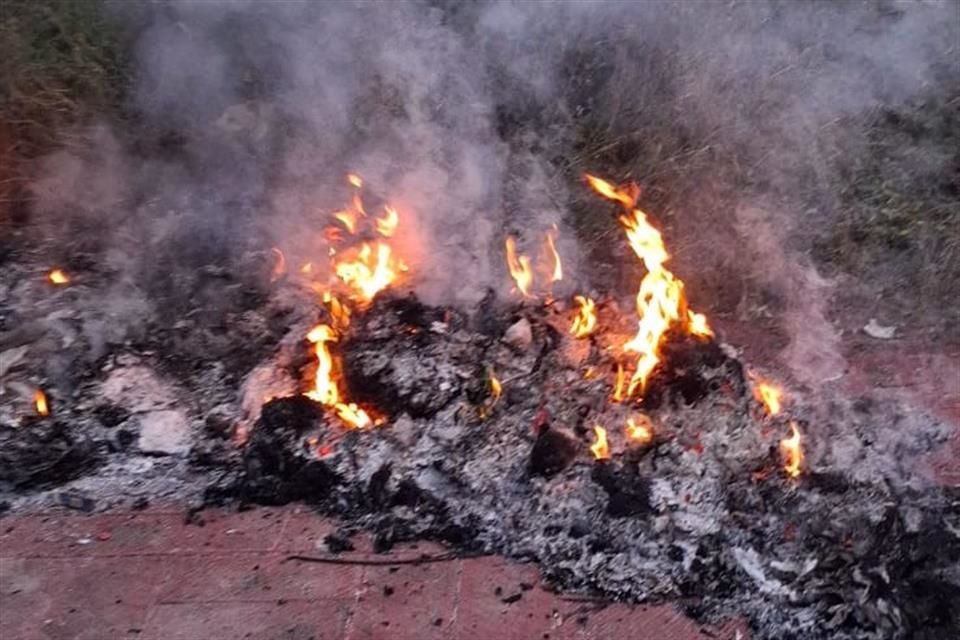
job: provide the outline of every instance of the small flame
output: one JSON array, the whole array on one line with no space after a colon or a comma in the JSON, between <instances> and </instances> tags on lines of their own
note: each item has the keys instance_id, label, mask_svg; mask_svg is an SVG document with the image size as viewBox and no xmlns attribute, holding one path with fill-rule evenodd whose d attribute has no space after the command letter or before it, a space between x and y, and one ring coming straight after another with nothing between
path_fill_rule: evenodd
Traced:
<instances>
[{"instance_id":1,"label":"small flame","mask_svg":"<svg viewBox=\"0 0 960 640\"><path fill-rule=\"evenodd\" d=\"M713 332L709 326L705 315L691 311L688 311L688 315L687 330L692 334L703 337L713 337Z\"/></svg>"},{"instance_id":2,"label":"small flame","mask_svg":"<svg viewBox=\"0 0 960 640\"><path fill-rule=\"evenodd\" d=\"M348 231L352 234L356 234L357 214L351 211L336 211L333 215L337 220L341 222Z\"/></svg>"},{"instance_id":3,"label":"small flame","mask_svg":"<svg viewBox=\"0 0 960 640\"><path fill-rule=\"evenodd\" d=\"M792 478L796 478L800 475L803 458L803 452L801 446L801 435L796 423L791 421L790 423L791 431L791 437L781 440L780 445L780 450L784 460L784 469L788 476Z\"/></svg>"},{"instance_id":4,"label":"small flame","mask_svg":"<svg viewBox=\"0 0 960 640\"><path fill-rule=\"evenodd\" d=\"M597 318L595 310L595 303L591 298L577 295L574 299L576 303L579 307L578 312L571 325L570 332L577 338L584 338L590 335L595 329L597 322Z\"/></svg>"},{"instance_id":5,"label":"small flame","mask_svg":"<svg viewBox=\"0 0 960 640\"><path fill-rule=\"evenodd\" d=\"M607 439L607 432L603 427L596 425L594 428L596 438L595 442L591 445L590 449L596 459L601 460L609 459L610 457L609 447Z\"/></svg>"},{"instance_id":6,"label":"small flame","mask_svg":"<svg viewBox=\"0 0 960 640\"><path fill-rule=\"evenodd\" d=\"M393 236L399 223L399 217L397 211L392 207L388 205L384 207L385 215L381 218L376 219L375 224L377 232L381 235L388 238Z\"/></svg>"},{"instance_id":7,"label":"small flame","mask_svg":"<svg viewBox=\"0 0 960 640\"><path fill-rule=\"evenodd\" d=\"M271 276L271 282L272 282L278 279L286 273L286 260L282 251L278 248L274 247L271 251L274 257L274 264Z\"/></svg>"},{"instance_id":8,"label":"small flame","mask_svg":"<svg viewBox=\"0 0 960 640\"><path fill-rule=\"evenodd\" d=\"M61 285L68 284L70 281L69 277L60 269L52 269L48 275L48 279L52 284L57 285Z\"/></svg>"},{"instance_id":9,"label":"small flame","mask_svg":"<svg viewBox=\"0 0 960 640\"><path fill-rule=\"evenodd\" d=\"M624 398L623 394L625 381L625 372L622 364L618 363L614 389L612 396L612 399L616 402L622 402Z\"/></svg>"},{"instance_id":10,"label":"small flame","mask_svg":"<svg viewBox=\"0 0 960 640\"><path fill-rule=\"evenodd\" d=\"M362 179L358 175L350 173L347 177L349 183L356 188L361 188L363 184Z\"/></svg>"},{"instance_id":11,"label":"small flame","mask_svg":"<svg viewBox=\"0 0 960 640\"><path fill-rule=\"evenodd\" d=\"M767 382L758 382L754 389L756 399L761 402L764 406L768 415L775 416L780 413L781 407L782 389L779 388Z\"/></svg>"},{"instance_id":12,"label":"small flame","mask_svg":"<svg viewBox=\"0 0 960 640\"><path fill-rule=\"evenodd\" d=\"M563 277L562 267L560 257L555 246L555 240L554 236L558 232L555 224L551 233L549 230L546 235L548 248L553 260L553 268L551 278L551 282L561 281Z\"/></svg>"},{"instance_id":13,"label":"small flame","mask_svg":"<svg viewBox=\"0 0 960 640\"><path fill-rule=\"evenodd\" d=\"M313 270L313 266L312 262L306 262L300 267L300 272L305 275L311 274Z\"/></svg>"},{"instance_id":14,"label":"small flame","mask_svg":"<svg viewBox=\"0 0 960 640\"><path fill-rule=\"evenodd\" d=\"M530 258L526 256L522 255L518 257L516 253L515 239L511 236L506 237L506 252L507 262L510 273L523 297L530 297L530 289L533 277Z\"/></svg>"},{"instance_id":15,"label":"small flame","mask_svg":"<svg viewBox=\"0 0 960 640\"><path fill-rule=\"evenodd\" d=\"M499 400L502 394L502 384L498 378L496 377L492 368L491 367L488 371L490 391L491 395L491 403L488 408L488 410L492 410Z\"/></svg>"},{"instance_id":16,"label":"small flame","mask_svg":"<svg viewBox=\"0 0 960 640\"><path fill-rule=\"evenodd\" d=\"M645 415L640 415L635 418L628 418L625 432L628 439L641 444L647 444L651 442L653 437L653 425L650 419Z\"/></svg>"},{"instance_id":17,"label":"small flame","mask_svg":"<svg viewBox=\"0 0 960 640\"><path fill-rule=\"evenodd\" d=\"M49 408L46 395L41 389L37 389L34 394L34 399L37 415L45 417L49 415Z\"/></svg>"},{"instance_id":18,"label":"small flame","mask_svg":"<svg viewBox=\"0 0 960 640\"><path fill-rule=\"evenodd\" d=\"M350 313L349 308L342 304L339 299L328 291L323 292L323 301L328 307L335 326L339 329L343 329L349 326L350 318Z\"/></svg>"}]
</instances>

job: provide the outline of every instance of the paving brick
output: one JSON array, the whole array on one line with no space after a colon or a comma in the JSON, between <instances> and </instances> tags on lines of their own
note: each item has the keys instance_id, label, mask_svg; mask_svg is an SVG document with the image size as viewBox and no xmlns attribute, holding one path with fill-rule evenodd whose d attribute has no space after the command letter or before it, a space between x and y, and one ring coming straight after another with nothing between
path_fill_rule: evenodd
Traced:
<instances>
[{"instance_id":1,"label":"paving brick","mask_svg":"<svg viewBox=\"0 0 960 640\"><path fill-rule=\"evenodd\" d=\"M160 603L203 602L265 602L283 600L351 599L355 597L363 574L363 568L358 566L312 563L285 560L284 555L243 552L228 554L210 554L195 556L170 558L163 573L159 599Z\"/></svg>"},{"instance_id":2,"label":"paving brick","mask_svg":"<svg viewBox=\"0 0 960 640\"><path fill-rule=\"evenodd\" d=\"M706 626L697 624L675 608L669 605L647 606L633 606L621 604L612 604L582 608L572 615L576 631L570 636L577 640L600 640L608 638L647 638L659 640L705 640L710 637L719 640L735 640L738 636L745 639L749 637L746 625L741 621L733 621L720 625Z\"/></svg>"},{"instance_id":3,"label":"paving brick","mask_svg":"<svg viewBox=\"0 0 960 640\"><path fill-rule=\"evenodd\" d=\"M456 606L460 575L460 561L453 561L414 565L398 565L391 567L366 567L363 579L363 587L349 625L347 637L351 640L373 640L381 638L415 638L419 640L442 640L450 637Z\"/></svg>"},{"instance_id":4,"label":"paving brick","mask_svg":"<svg viewBox=\"0 0 960 640\"><path fill-rule=\"evenodd\" d=\"M42 558L0 559L0 609L3 613L2 637L19 640L42 639L96 640L135 637L144 626L149 608L154 601L156 586L153 578L160 565L159 559L137 558L81 558Z\"/></svg>"},{"instance_id":5,"label":"paving brick","mask_svg":"<svg viewBox=\"0 0 960 640\"><path fill-rule=\"evenodd\" d=\"M251 602L166 604L157 606L152 612L143 633L137 638L150 640L343 640L349 601L321 600L314 602L289 602L283 603Z\"/></svg>"}]
</instances>

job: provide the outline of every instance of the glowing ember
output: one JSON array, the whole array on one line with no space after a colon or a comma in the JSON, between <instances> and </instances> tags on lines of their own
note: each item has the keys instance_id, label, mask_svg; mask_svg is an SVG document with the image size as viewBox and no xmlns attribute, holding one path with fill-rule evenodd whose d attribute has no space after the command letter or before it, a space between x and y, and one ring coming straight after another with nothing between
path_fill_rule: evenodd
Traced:
<instances>
[{"instance_id":1,"label":"glowing ember","mask_svg":"<svg viewBox=\"0 0 960 640\"><path fill-rule=\"evenodd\" d=\"M506 252L507 262L510 273L516 284L517 288L524 297L530 297L530 289L533 279L533 275L530 258L523 255L517 257L516 250L515 240L512 236L508 236L506 240Z\"/></svg>"},{"instance_id":2,"label":"glowing ember","mask_svg":"<svg viewBox=\"0 0 960 640\"><path fill-rule=\"evenodd\" d=\"M628 439L634 442L642 444L647 444L651 442L653 437L653 425L650 419L644 415L640 415L635 418L628 418L625 433Z\"/></svg>"},{"instance_id":3,"label":"glowing ember","mask_svg":"<svg viewBox=\"0 0 960 640\"><path fill-rule=\"evenodd\" d=\"M679 322L688 333L701 336L708 336L712 334L705 317L687 310L682 282L663 266L669 257L658 230L651 225L645 212L635 206L640 190L634 183L620 189L599 178L587 174L586 179L592 188L601 195L622 204L626 212L619 218L626 232L630 246L643 263L647 271L641 282L636 299L636 307L639 320L637 334L624 345L624 351L637 355L636 367L629 384L626 395L631 396L638 391L642 392L649 376L659 361L659 355L662 339L672 324Z\"/></svg>"},{"instance_id":4,"label":"glowing ember","mask_svg":"<svg viewBox=\"0 0 960 640\"><path fill-rule=\"evenodd\" d=\"M596 459L601 460L610 459L610 453L607 438L607 432L603 427L596 425L594 428L596 438L595 442L591 445L590 449Z\"/></svg>"},{"instance_id":5,"label":"glowing ember","mask_svg":"<svg viewBox=\"0 0 960 640\"><path fill-rule=\"evenodd\" d=\"M594 330L597 323L597 319L594 301L588 297L580 296L575 296L574 300L579 307L577 316L573 320L570 330L573 335L577 338L584 338L590 335Z\"/></svg>"},{"instance_id":6,"label":"glowing ember","mask_svg":"<svg viewBox=\"0 0 960 640\"><path fill-rule=\"evenodd\" d=\"M278 248L274 247L271 251L274 257L274 266L271 275L271 283L285 274L286 270L286 260L282 251Z\"/></svg>"},{"instance_id":7,"label":"glowing ember","mask_svg":"<svg viewBox=\"0 0 960 640\"><path fill-rule=\"evenodd\" d=\"M70 281L69 277L60 269L54 269L49 272L48 277L49 282L55 285L61 285L68 284Z\"/></svg>"},{"instance_id":8,"label":"glowing ember","mask_svg":"<svg viewBox=\"0 0 960 640\"><path fill-rule=\"evenodd\" d=\"M792 478L799 477L803 460L803 454L801 446L801 435L795 422L791 421L790 425L791 429L791 437L780 441L780 450L784 460L784 469L788 476Z\"/></svg>"},{"instance_id":9,"label":"glowing ember","mask_svg":"<svg viewBox=\"0 0 960 640\"><path fill-rule=\"evenodd\" d=\"M767 382L760 382L755 385L754 391L756 399L761 402L764 406L768 415L775 416L780 413L781 407L782 390L779 388Z\"/></svg>"},{"instance_id":10,"label":"glowing ember","mask_svg":"<svg viewBox=\"0 0 960 640\"><path fill-rule=\"evenodd\" d=\"M551 276L551 281L554 282L561 281L563 276L561 260L555 246L555 240L554 236L557 232L555 224L552 232L547 232L547 245L553 261L553 268Z\"/></svg>"},{"instance_id":11,"label":"glowing ember","mask_svg":"<svg viewBox=\"0 0 960 640\"><path fill-rule=\"evenodd\" d=\"M34 394L34 401L37 415L42 416L49 416L49 409L47 399L45 394L41 389L37 389Z\"/></svg>"}]
</instances>

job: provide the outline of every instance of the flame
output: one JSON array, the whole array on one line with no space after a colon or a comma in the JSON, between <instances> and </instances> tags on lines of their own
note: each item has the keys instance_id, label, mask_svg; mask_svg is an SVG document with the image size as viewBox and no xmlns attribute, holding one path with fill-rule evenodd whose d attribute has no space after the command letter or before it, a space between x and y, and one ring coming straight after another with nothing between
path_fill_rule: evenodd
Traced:
<instances>
[{"instance_id":1,"label":"flame","mask_svg":"<svg viewBox=\"0 0 960 640\"><path fill-rule=\"evenodd\" d=\"M555 240L554 235L558 232L555 224L551 233L549 230L546 235L548 249L552 257L553 263L553 268L551 278L551 282L561 281L563 276L561 260L555 246Z\"/></svg>"},{"instance_id":2,"label":"flame","mask_svg":"<svg viewBox=\"0 0 960 640\"><path fill-rule=\"evenodd\" d=\"M37 389L34 394L34 401L37 415L42 416L49 416L49 408L46 395L41 389Z\"/></svg>"},{"instance_id":3,"label":"flame","mask_svg":"<svg viewBox=\"0 0 960 640\"><path fill-rule=\"evenodd\" d=\"M356 234L357 218L357 213L350 211L338 211L333 214L334 218L341 222L348 231L352 234Z\"/></svg>"},{"instance_id":4,"label":"flame","mask_svg":"<svg viewBox=\"0 0 960 640\"><path fill-rule=\"evenodd\" d=\"M286 270L286 260L282 251L278 248L275 247L270 249L274 257L274 265L271 276L271 283L285 274Z\"/></svg>"},{"instance_id":5,"label":"flame","mask_svg":"<svg viewBox=\"0 0 960 640\"><path fill-rule=\"evenodd\" d=\"M761 402L764 406L768 415L775 416L780 413L781 409L782 389L779 388L767 382L758 382L754 389L756 399Z\"/></svg>"},{"instance_id":6,"label":"flame","mask_svg":"<svg viewBox=\"0 0 960 640\"><path fill-rule=\"evenodd\" d=\"M328 291L323 292L323 301L328 307L335 326L341 330L349 326L350 316L349 308L342 304L338 298Z\"/></svg>"},{"instance_id":7,"label":"flame","mask_svg":"<svg viewBox=\"0 0 960 640\"><path fill-rule=\"evenodd\" d=\"M780 445L780 450L784 460L784 469L788 476L792 478L799 477L803 460L803 452L801 446L801 435L795 422L790 421L791 433L791 437L781 440Z\"/></svg>"},{"instance_id":8,"label":"flame","mask_svg":"<svg viewBox=\"0 0 960 640\"><path fill-rule=\"evenodd\" d=\"M313 343L318 362L313 389L304 394L309 398L328 407L332 407L340 419L349 426L356 429L364 429L372 426L373 422L367 412L353 403L344 403L340 401L340 393L334 375L334 360L327 343L337 342L339 337L335 330L329 325L321 324L316 326L308 333L307 340Z\"/></svg>"},{"instance_id":9,"label":"flame","mask_svg":"<svg viewBox=\"0 0 960 640\"><path fill-rule=\"evenodd\" d=\"M350 173L347 177L349 183L356 188L361 188L363 184L362 179L358 175Z\"/></svg>"},{"instance_id":10,"label":"flame","mask_svg":"<svg viewBox=\"0 0 960 640\"><path fill-rule=\"evenodd\" d=\"M492 410L499 400L502 394L502 384L498 378L496 377L492 368L488 370L491 399L491 403L487 410Z\"/></svg>"},{"instance_id":11,"label":"flame","mask_svg":"<svg viewBox=\"0 0 960 640\"><path fill-rule=\"evenodd\" d=\"M381 235L388 238L393 236L399 222L399 217L397 211L392 207L387 204L384 208L385 213L384 217L376 219L375 224L377 232Z\"/></svg>"},{"instance_id":12,"label":"flame","mask_svg":"<svg viewBox=\"0 0 960 640\"><path fill-rule=\"evenodd\" d=\"M359 302L368 303L380 292L396 280L400 272L406 269L405 265L399 260L394 257L390 246L383 242L377 241L373 243L363 243L359 251L352 251L354 258L341 260L336 263L335 270L338 277L352 289Z\"/></svg>"},{"instance_id":13,"label":"flame","mask_svg":"<svg viewBox=\"0 0 960 640\"><path fill-rule=\"evenodd\" d=\"M620 189L597 177L586 175L589 184L598 194L622 204L625 210L619 219L626 232L630 246L648 271L642 280L636 298L638 329L636 335L624 345L624 351L637 355L636 367L627 390L627 397L638 391L642 393L649 376L659 361L659 355L662 339L672 324L681 322L685 330L691 334L707 337L713 335L704 316L687 310L682 282L663 266L669 258L659 231L651 225L645 212L635 206L640 190L634 183Z\"/></svg>"},{"instance_id":14,"label":"flame","mask_svg":"<svg viewBox=\"0 0 960 640\"><path fill-rule=\"evenodd\" d=\"M514 280L518 289L523 297L530 297L530 289L532 282L533 276L530 259L529 257L522 255L518 257L516 253L515 239L511 236L506 237L506 250L507 262L510 273Z\"/></svg>"},{"instance_id":15,"label":"flame","mask_svg":"<svg viewBox=\"0 0 960 640\"><path fill-rule=\"evenodd\" d=\"M617 368L616 379L612 396L612 399L616 402L622 402L624 398L623 394L625 379L625 371L622 364L618 363Z\"/></svg>"},{"instance_id":16,"label":"flame","mask_svg":"<svg viewBox=\"0 0 960 640\"><path fill-rule=\"evenodd\" d=\"M652 441L653 435L653 425L650 419L645 415L640 415L635 418L628 418L625 433L629 440L642 444L647 444Z\"/></svg>"},{"instance_id":17,"label":"flame","mask_svg":"<svg viewBox=\"0 0 960 640\"><path fill-rule=\"evenodd\" d=\"M609 459L610 457L609 447L607 439L607 432L603 427L596 425L594 428L596 438L595 442L591 445L590 449L596 459L601 460Z\"/></svg>"},{"instance_id":18,"label":"flame","mask_svg":"<svg viewBox=\"0 0 960 640\"><path fill-rule=\"evenodd\" d=\"M59 269L54 269L49 272L48 277L49 282L55 285L61 285L68 284L70 281L69 277L62 270L58 268Z\"/></svg>"},{"instance_id":19,"label":"flame","mask_svg":"<svg viewBox=\"0 0 960 640\"><path fill-rule=\"evenodd\" d=\"M300 267L300 272L305 275L312 273L313 267L312 262L306 262Z\"/></svg>"},{"instance_id":20,"label":"flame","mask_svg":"<svg viewBox=\"0 0 960 640\"><path fill-rule=\"evenodd\" d=\"M574 319L571 325L570 332L577 338L584 338L590 335L595 329L597 322L597 318L595 310L595 303L591 298L577 295L574 299L576 303L579 307L578 314Z\"/></svg>"}]
</instances>

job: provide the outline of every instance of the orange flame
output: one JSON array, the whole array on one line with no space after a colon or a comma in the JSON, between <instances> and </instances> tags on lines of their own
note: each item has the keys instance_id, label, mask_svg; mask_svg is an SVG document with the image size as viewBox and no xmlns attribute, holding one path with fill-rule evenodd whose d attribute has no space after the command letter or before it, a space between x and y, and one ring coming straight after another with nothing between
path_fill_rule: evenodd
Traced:
<instances>
[{"instance_id":1,"label":"orange flame","mask_svg":"<svg viewBox=\"0 0 960 640\"><path fill-rule=\"evenodd\" d=\"M323 300L327 305L335 326L341 330L349 326L350 316L350 312L348 308L341 303L339 299L328 291L323 293Z\"/></svg>"},{"instance_id":2,"label":"orange flame","mask_svg":"<svg viewBox=\"0 0 960 640\"><path fill-rule=\"evenodd\" d=\"M396 280L400 272L406 270L406 266L398 259L394 257L390 245L376 240L373 244L363 243L359 250L347 251L347 255L353 254L353 259L343 259L335 264L335 271L338 277L351 288L360 303L369 303L380 292Z\"/></svg>"},{"instance_id":3,"label":"orange flame","mask_svg":"<svg viewBox=\"0 0 960 640\"><path fill-rule=\"evenodd\" d=\"M49 282L55 285L61 285L68 284L70 281L69 277L60 269L54 269L49 272L48 277Z\"/></svg>"},{"instance_id":4,"label":"orange flame","mask_svg":"<svg viewBox=\"0 0 960 640\"><path fill-rule=\"evenodd\" d=\"M522 255L518 257L516 253L515 239L511 236L506 237L506 250L507 262L510 273L523 297L530 297L530 289L532 282L533 276L530 259L529 257Z\"/></svg>"},{"instance_id":5,"label":"orange flame","mask_svg":"<svg viewBox=\"0 0 960 640\"><path fill-rule=\"evenodd\" d=\"M307 335L307 340L314 344L315 351L318 361L317 369L315 375L314 388L304 394L311 399L333 409L344 423L353 428L362 429L372 426L373 422L367 412L353 403L344 403L340 401L340 393L334 375L334 361L327 343L337 342L339 338L335 330L330 325L322 324L313 328Z\"/></svg>"},{"instance_id":6,"label":"orange flame","mask_svg":"<svg viewBox=\"0 0 960 640\"><path fill-rule=\"evenodd\" d=\"M607 438L607 432L603 427L596 425L594 428L596 438L595 442L591 445L590 449L596 459L601 460L610 459L610 453Z\"/></svg>"},{"instance_id":7,"label":"orange flame","mask_svg":"<svg viewBox=\"0 0 960 640\"><path fill-rule=\"evenodd\" d=\"M491 398L492 400L489 409L493 408L499 400L502 394L502 384L498 378L496 377L492 368L488 370Z\"/></svg>"},{"instance_id":8,"label":"orange flame","mask_svg":"<svg viewBox=\"0 0 960 640\"><path fill-rule=\"evenodd\" d=\"M781 407L782 389L779 388L767 382L758 382L754 389L756 399L761 402L764 406L768 415L775 416L780 413Z\"/></svg>"},{"instance_id":9,"label":"orange flame","mask_svg":"<svg viewBox=\"0 0 960 640\"><path fill-rule=\"evenodd\" d=\"M563 276L561 261L560 257L555 246L555 240L554 236L557 232L555 224L552 232L548 231L546 236L548 249L552 257L553 263L553 268L551 277L551 281L554 282L561 281Z\"/></svg>"},{"instance_id":10,"label":"orange flame","mask_svg":"<svg viewBox=\"0 0 960 640\"><path fill-rule=\"evenodd\" d=\"M362 179L358 175L350 173L347 177L349 183L356 188L361 188L363 184Z\"/></svg>"},{"instance_id":11,"label":"orange flame","mask_svg":"<svg viewBox=\"0 0 960 640\"><path fill-rule=\"evenodd\" d=\"M357 214L351 211L336 211L333 215L337 220L341 222L348 231L352 234L356 234Z\"/></svg>"},{"instance_id":12,"label":"orange flame","mask_svg":"<svg viewBox=\"0 0 960 640\"><path fill-rule=\"evenodd\" d=\"M584 338L590 335L594 330L597 323L597 319L594 301L588 297L577 295L574 299L579 307L578 312L571 325L570 332L577 338Z\"/></svg>"},{"instance_id":13,"label":"orange flame","mask_svg":"<svg viewBox=\"0 0 960 640\"><path fill-rule=\"evenodd\" d=\"M381 218L376 219L375 224L377 232L381 235L388 238L393 236L399 223L399 217L397 211L392 207L388 205L384 207L385 215Z\"/></svg>"},{"instance_id":14,"label":"orange flame","mask_svg":"<svg viewBox=\"0 0 960 640\"><path fill-rule=\"evenodd\" d=\"M586 175L587 181L596 192L623 205L625 212L619 219L624 227L631 247L644 264L647 272L642 280L636 298L638 329L636 335L624 345L624 352L637 354L636 367L628 386L627 397L643 389L649 376L659 361L661 341L672 324L681 322L685 330L694 335L711 336L711 331L704 316L690 312L687 308L682 282L663 266L669 257L659 231L651 225L645 212L635 206L640 190L634 183L620 189L597 177Z\"/></svg>"},{"instance_id":15,"label":"orange flame","mask_svg":"<svg viewBox=\"0 0 960 640\"><path fill-rule=\"evenodd\" d=\"M780 445L780 450L784 460L784 469L788 476L792 478L796 478L800 475L803 458L803 452L801 446L801 435L795 422L790 421L791 433L791 437L781 440Z\"/></svg>"},{"instance_id":16,"label":"orange flame","mask_svg":"<svg viewBox=\"0 0 960 640\"><path fill-rule=\"evenodd\" d=\"M45 417L49 415L49 408L46 395L41 389L37 389L34 394L34 401L37 415Z\"/></svg>"},{"instance_id":17,"label":"orange flame","mask_svg":"<svg viewBox=\"0 0 960 640\"><path fill-rule=\"evenodd\" d=\"M617 368L616 379L612 396L612 399L616 402L622 402L624 398L623 394L625 379L625 372L622 364L618 363Z\"/></svg>"},{"instance_id":18,"label":"orange flame","mask_svg":"<svg viewBox=\"0 0 960 640\"><path fill-rule=\"evenodd\" d=\"M653 435L653 425L650 419L645 415L640 415L635 418L628 418L625 433L629 440L642 444L647 444L652 441Z\"/></svg>"}]
</instances>

